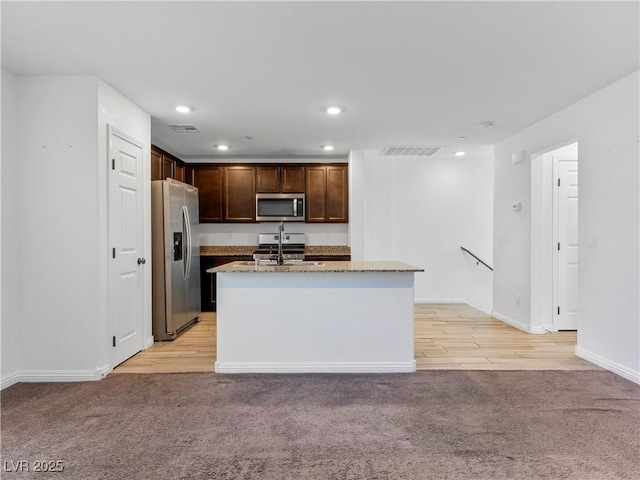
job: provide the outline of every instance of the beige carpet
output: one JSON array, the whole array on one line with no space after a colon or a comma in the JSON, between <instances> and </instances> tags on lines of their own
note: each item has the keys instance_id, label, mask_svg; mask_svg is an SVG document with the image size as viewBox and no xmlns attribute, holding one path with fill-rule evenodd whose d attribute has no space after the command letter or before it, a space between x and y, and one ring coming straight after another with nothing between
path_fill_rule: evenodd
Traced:
<instances>
[{"instance_id":1,"label":"beige carpet","mask_svg":"<svg viewBox=\"0 0 640 480\"><path fill-rule=\"evenodd\" d=\"M2 391L2 479L260 479L268 480L437 479L594 479L640 479L640 387L609 372L586 371L568 372L552 371L530 372L429 371L412 374L359 375L302 374L298 375L132 374L113 375L100 382L69 384L19 384ZM59 473L33 473L34 461L61 461L65 469ZM32 471L19 473L10 471L18 460L28 461Z\"/></svg>"}]
</instances>

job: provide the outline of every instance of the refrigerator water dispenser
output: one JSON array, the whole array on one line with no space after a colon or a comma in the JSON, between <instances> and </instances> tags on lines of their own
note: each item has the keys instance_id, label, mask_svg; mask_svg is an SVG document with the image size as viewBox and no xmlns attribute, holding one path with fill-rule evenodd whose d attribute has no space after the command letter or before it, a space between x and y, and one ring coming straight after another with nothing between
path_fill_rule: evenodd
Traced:
<instances>
[{"instance_id":1,"label":"refrigerator water dispenser","mask_svg":"<svg viewBox=\"0 0 640 480\"><path fill-rule=\"evenodd\" d=\"M182 242L183 232L173 232L173 261L179 261L183 259L183 253Z\"/></svg>"}]
</instances>

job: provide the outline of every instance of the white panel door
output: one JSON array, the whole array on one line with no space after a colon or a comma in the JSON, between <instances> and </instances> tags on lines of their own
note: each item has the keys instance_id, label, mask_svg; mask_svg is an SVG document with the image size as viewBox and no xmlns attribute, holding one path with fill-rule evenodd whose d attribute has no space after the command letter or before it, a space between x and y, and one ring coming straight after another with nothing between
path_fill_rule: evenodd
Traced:
<instances>
[{"instance_id":1,"label":"white panel door","mask_svg":"<svg viewBox=\"0 0 640 480\"><path fill-rule=\"evenodd\" d=\"M110 341L112 350L111 367L116 366L142 349L144 345L143 330L143 274L146 262L143 256L143 207L142 190L143 148L141 144L110 126L108 135L109 187L108 193L110 262L109 277L109 313Z\"/></svg>"},{"instance_id":2,"label":"white panel door","mask_svg":"<svg viewBox=\"0 0 640 480\"><path fill-rule=\"evenodd\" d=\"M559 330L578 330L578 273L579 269L578 256L578 161L574 159L560 158L556 162L557 182L557 193L555 226L557 243L556 248L556 296L555 327Z\"/></svg>"}]
</instances>

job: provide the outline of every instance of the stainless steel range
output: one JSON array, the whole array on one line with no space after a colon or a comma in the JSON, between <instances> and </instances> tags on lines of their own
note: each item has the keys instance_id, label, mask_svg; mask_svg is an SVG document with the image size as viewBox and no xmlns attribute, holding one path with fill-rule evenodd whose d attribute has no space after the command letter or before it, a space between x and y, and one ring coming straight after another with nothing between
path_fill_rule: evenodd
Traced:
<instances>
[{"instance_id":1,"label":"stainless steel range","mask_svg":"<svg viewBox=\"0 0 640 480\"><path fill-rule=\"evenodd\" d=\"M304 260L305 256L305 241L306 235L303 233L286 233L280 229L280 233L261 233L258 237L258 249L254 251L253 258L259 260L278 260L279 236L281 235L282 240L281 244L282 260Z\"/></svg>"}]
</instances>

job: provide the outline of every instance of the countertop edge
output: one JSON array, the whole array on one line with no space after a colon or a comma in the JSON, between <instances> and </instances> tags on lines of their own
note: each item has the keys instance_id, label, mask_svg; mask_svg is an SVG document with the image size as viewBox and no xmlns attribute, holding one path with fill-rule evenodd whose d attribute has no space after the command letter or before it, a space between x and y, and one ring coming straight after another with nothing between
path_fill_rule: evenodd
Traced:
<instances>
[{"instance_id":1,"label":"countertop edge","mask_svg":"<svg viewBox=\"0 0 640 480\"><path fill-rule=\"evenodd\" d=\"M272 266L262 265L257 267L244 264L238 265L234 262L223 265L206 270L207 273L409 273L424 272L424 269L401 263L392 261L386 262L370 262L328 261L322 266L312 265Z\"/></svg>"}]
</instances>

